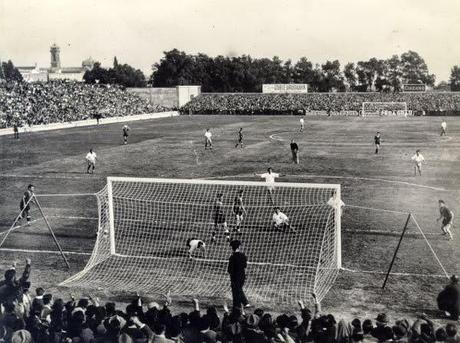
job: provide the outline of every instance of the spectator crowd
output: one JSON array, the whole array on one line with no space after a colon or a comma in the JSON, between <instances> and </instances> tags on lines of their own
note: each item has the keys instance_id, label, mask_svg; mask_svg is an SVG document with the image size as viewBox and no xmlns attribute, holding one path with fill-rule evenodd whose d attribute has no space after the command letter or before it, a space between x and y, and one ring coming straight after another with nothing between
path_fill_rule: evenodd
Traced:
<instances>
[{"instance_id":1,"label":"spectator crowd","mask_svg":"<svg viewBox=\"0 0 460 343\"><path fill-rule=\"evenodd\" d=\"M354 112L359 113L362 109L363 102L406 102L408 110L415 111L435 112L460 111L460 93L425 92L421 93L378 93L365 92L361 93L318 93L296 94L272 94L246 93L220 94L204 93L193 99L180 109L185 114L305 114L309 112L322 111L338 113Z\"/></svg>"},{"instance_id":2,"label":"spectator crowd","mask_svg":"<svg viewBox=\"0 0 460 343\"><path fill-rule=\"evenodd\" d=\"M162 107L154 105L116 85L87 84L79 82L64 80L54 80L56 81L31 83L23 82L10 82L0 83L0 127L24 126L81 120L93 118L109 117L158 112L168 110Z\"/></svg>"},{"instance_id":3,"label":"spectator crowd","mask_svg":"<svg viewBox=\"0 0 460 343\"><path fill-rule=\"evenodd\" d=\"M31 261L27 260L24 272L19 276L14 265L4 272L4 280L0 282L0 342L24 343L39 342L49 343L72 342L99 343L126 342L233 342L237 343L282 342L292 343L301 342L336 343L368 342L403 343L432 343L437 342L456 343L460 342L460 337L454 321L440 327L422 313L414 322L403 318L393 321L384 312L371 319L356 318L351 321L336 318L335 315L322 313L320 304L315 302L313 311L306 307L303 302L299 301L298 315L283 314L275 316L259 308L248 310L236 306L230 310L225 306L221 317L215 307L208 307L205 312L200 309L198 300L193 299L193 309L189 312L174 313L169 295L165 296L165 302L161 305L151 299L144 301L138 296L122 310L110 301L102 305L97 298L87 298L64 300L53 296L41 287L36 288L33 296L29 279L31 271ZM453 278L450 287L458 287L458 279Z\"/></svg>"}]
</instances>

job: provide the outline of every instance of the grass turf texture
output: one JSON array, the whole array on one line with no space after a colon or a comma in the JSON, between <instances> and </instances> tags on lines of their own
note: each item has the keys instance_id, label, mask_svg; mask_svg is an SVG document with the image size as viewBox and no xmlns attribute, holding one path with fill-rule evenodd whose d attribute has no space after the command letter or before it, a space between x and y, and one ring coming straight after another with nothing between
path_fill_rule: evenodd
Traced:
<instances>
[{"instance_id":1,"label":"grass turf texture","mask_svg":"<svg viewBox=\"0 0 460 343\"><path fill-rule=\"evenodd\" d=\"M454 227L454 241L447 241L435 220L439 215L436 201L443 198L455 213L459 213L460 118L447 118L449 137L439 137L440 118L382 118L306 117L305 132L299 133L299 117L247 116L182 116L175 118L127 123L131 128L128 146L122 144L121 124L23 134L18 142L10 137L0 137L1 154L0 230L6 230L17 213L19 201L28 183L35 183L37 194L60 193L93 193L105 186L105 176L120 176L257 180L252 172L264 172L269 165L276 171L288 175L279 181L327 183L341 183L343 201L349 205L387 209L413 213L448 272L459 274L459 235ZM435 296L447 279L425 275L442 275L442 271L412 221L393 268L393 272L415 274L407 276L392 275L385 291L380 289L384 276L407 215L349 207L345 209L342 224L343 267L359 272L342 271L323 304L330 312L364 313L385 310L410 313L435 308ZM40 197L39 199L65 251L88 253L92 251L97 220L95 196ZM51 288L70 275L58 255L1 251L1 267L31 255L34 269L32 277L34 284ZM56 250L42 220L38 220L29 227L20 228L5 241L5 248ZM414 177L410 158L419 147L427 161L421 177ZM100 158L94 175L87 175L84 157L91 146ZM300 146L300 165L293 165L290 160L289 140L294 137ZM89 255L69 255L73 273L83 268ZM204 151L204 130L209 127L213 133L214 151ZM378 155L374 154L373 137L376 131L382 132L382 148ZM234 148L240 126L245 130L244 149ZM68 293L67 289L53 289L57 292ZM276 304L275 309L284 309Z\"/></svg>"}]
</instances>

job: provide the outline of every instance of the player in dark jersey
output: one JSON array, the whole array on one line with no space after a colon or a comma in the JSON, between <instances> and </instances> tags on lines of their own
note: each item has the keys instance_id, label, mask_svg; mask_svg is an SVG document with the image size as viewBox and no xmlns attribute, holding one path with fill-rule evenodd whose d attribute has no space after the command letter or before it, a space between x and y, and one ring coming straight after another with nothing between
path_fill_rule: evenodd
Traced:
<instances>
[{"instance_id":1,"label":"player in dark jersey","mask_svg":"<svg viewBox=\"0 0 460 343\"><path fill-rule=\"evenodd\" d=\"M448 208L443 200L438 201L439 205L440 217L436 220L438 221L442 219L442 223L441 230L443 231L443 235L449 235L449 239L452 240L453 238L451 231L454 215L452 211Z\"/></svg>"},{"instance_id":2,"label":"player in dark jersey","mask_svg":"<svg viewBox=\"0 0 460 343\"><path fill-rule=\"evenodd\" d=\"M243 128L240 128L238 132L238 140L235 146L235 148L239 147L237 146L240 145L242 149L244 147L243 138Z\"/></svg>"},{"instance_id":3,"label":"player in dark jersey","mask_svg":"<svg viewBox=\"0 0 460 343\"><path fill-rule=\"evenodd\" d=\"M124 144L127 144L128 143L128 139L129 131L130 129L128 125L124 125L122 129L123 133L123 136Z\"/></svg>"},{"instance_id":4,"label":"player in dark jersey","mask_svg":"<svg viewBox=\"0 0 460 343\"><path fill-rule=\"evenodd\" d=\"M233 210L234 215L235 213L236 219L236 226L234 230L237 234L241 235L240 227L242 222L244 218L244 214L246 214L246 210L243 203L243 190L239 190L237 196L236 195L234 199Z\"/></svg>"},{"instance_id":5,"label":"player in dark jersey","mask_svg":"<svg viewBox=\"0 0 460 343\"><path fill-rule=\"evenodd\" d=\"M29 212L30 210L30 204L34 202L33 198L34 196L34 185L30 184L29 184L27 189L22 198L20 202L20 206L21 214L18 219L20 220L21 219L25 217L27 221L27 225L30 225L31 217Z\"/></svg>"},{"instance_id":6,"label":"player in dark jersey","mask_svg":"<svg viewBox=\"0 0 460 343\"><path fill-rule=\"evenodd\" d=\"M381 139L380 132L377 132L374 138L375 150L375 154L378 154L379 152L381 141Z\"/></svg>"},{"instance_id":7,"label":"player in dark jersey","mask_svg":"<svg viewBox=\"0 0 460 343\"><path fill-rule=\"evenodd\" d=\"M222 193L218 193L214 204L214 228L212 234L211 240L214 241L216 240L215 236L216 236L217 231L220 227L224 227L224 231L227 241L230 241L230 233L227 226L226 219L223 207L223 195Z\"/></svg>"}]
</instances>

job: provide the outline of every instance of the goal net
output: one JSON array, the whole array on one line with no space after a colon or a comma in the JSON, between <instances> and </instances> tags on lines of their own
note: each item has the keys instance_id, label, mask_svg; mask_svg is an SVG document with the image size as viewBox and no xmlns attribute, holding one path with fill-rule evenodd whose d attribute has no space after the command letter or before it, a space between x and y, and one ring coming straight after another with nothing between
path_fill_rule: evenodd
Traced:
<instances>
[{"instance_id":1,"label":"goal net","mask_svg":"<svg viewBox=\"0 0 460 343\"><path fill-rule=\"evenodd\" d=\"M223 193L223 211L232 239L239 239L242 243L242 250L248 258L247 277L245 289L252 302L293 302L299 299L309 300L313 291L321 300L331 287L341 266L340 208L333 205L340 201L340 185L292 183L278 183L271 197L264 182L164 179L153 179L109 177L107 186L97 194L99 211L98 237L91 257L83 270L63 282L63 286L122 291L138 291L153 294L166 294L169 290L172 296L186 296L231 298L230 284L227 269L231 249L225 237L223 228L218 229L215 242L210 239L215 226L214 209L217 194ZM236 217L233 211L234 200L239 190L243 190L243 202L246 212L240 228L242 233L233 232L236 225ZM271 226L275 205L289 217L293 230L279 231ZM190 237L205 241L207 251L193 251L193 258L189 259L187 241Z\"/></svg>"},{"instance_id":2,"label":"goal net","mask_svg":"<svg viewBox=\"0 0 460 343\"><path fill-rule=\"evenodd\" d=\"M411 114L407 109L407 102L362 102L362 115L407 115Z\"/></svg>"}]
</instances>

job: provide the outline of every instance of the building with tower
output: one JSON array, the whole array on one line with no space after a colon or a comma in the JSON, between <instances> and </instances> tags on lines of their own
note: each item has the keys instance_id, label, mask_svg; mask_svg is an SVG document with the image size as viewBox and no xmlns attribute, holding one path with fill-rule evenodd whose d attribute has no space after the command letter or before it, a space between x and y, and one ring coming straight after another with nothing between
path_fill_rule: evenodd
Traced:
<instances>
[{"instance_id":1,"label":"building with tower","mask_svg":"<svg viewBox=\"0 0 460 343\"><path fill-rule=\"evenodd\" d=\"M36 63L35 66L27 66L17 67L23 77L24 80L28 82L46 81L53 80L70 80L82 82L85 72L93 68L95 61L90 57L82 61L81 66L73 67L62 67L61 64L60 53L61 51L59 46L54 43L50 48L50 68L39 68Z\"/></svg>"}]
</instances>

